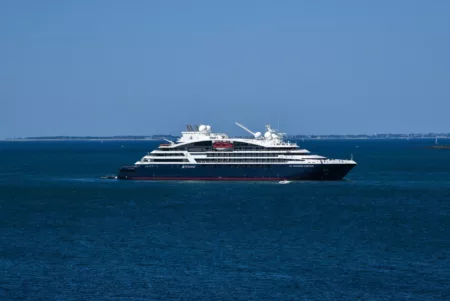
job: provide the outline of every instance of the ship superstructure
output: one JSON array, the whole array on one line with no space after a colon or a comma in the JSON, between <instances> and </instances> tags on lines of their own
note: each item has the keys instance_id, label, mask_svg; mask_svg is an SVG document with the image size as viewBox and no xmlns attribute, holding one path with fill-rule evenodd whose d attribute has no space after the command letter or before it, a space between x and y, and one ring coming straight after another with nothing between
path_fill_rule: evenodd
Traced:
<instances>
[{"instance_id":1,"label":"ship superstructure","mask_svg":"<svg viewBox=\"0 0 450 301\"><path fill-rule=\"evenodd\" d=\"M230 138L226 133L213 133L209 125L192 126L188 125L187 130L182 132L182 136L175 142L168 140L157 148L146 155L132 166L124 167L119 170L118 179L150 180L340 180L356 165L356 161L332 159L312 154L307 149L302 149L295 143L284 140L286 135L273 129L267 124L265 133L253 132L244 126L236 122L237 125L253 136L253 138Z\"/></svg>"}]
</instances>

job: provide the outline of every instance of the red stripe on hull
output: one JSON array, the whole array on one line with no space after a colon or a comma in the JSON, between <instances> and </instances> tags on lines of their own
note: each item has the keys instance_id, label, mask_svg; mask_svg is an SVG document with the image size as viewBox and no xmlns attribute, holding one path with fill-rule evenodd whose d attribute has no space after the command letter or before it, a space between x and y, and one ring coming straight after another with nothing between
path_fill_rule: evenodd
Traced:
<instances>
[{"instance_id":1,"label":"red stripe on hull","mask_svg":"<svg viewBox=\"0 0 450 301\"><path fill-rule=\"evenodd\" d=\"M196 177L129 177L124 180L187 180L216 181L278 181L287 180L284 178L218 178L200 177L194 178Z\"/></svg>"}]
</instances>

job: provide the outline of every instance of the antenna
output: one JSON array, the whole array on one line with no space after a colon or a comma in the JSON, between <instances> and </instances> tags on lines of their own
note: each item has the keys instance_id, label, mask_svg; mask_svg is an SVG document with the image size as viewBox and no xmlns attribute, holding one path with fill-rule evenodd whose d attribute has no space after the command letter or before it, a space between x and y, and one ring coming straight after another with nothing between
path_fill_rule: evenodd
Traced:
<instances>
[{"instance_id":1,"label":"antenna","mask_svg":"<svg viewBox=\"0 0 450 301\"><path fill-rule=\"evenodd\" d=\"M164 138L162 139L168 142L172 145L174 144L174 142L168 139Z\"/></svg>"},{"instance_id":2,"label":"antenna","mask_svg":"<svg viewBox=\"0 0 450 301\"><path fill-rule=\"evenodd\" d=\"M188 125L190 124L186 125L187 130L192 132L193 131L195 130L192 128L192 125Z\"/></svg>"},{"instance_id":3,"label":"antenna","mask_svg":"<svg viewBox=\"0 0 450 301\"><path fill-rule=\"evenodd\" d=\"M286 136L286 134L284 133L278 132L278 130L275 130L271 128L271 125L267 124L266 127L267 131L265 135L265 137L267 133L269 138L270 136L273 139L279 139L281 140L285 138L282 138Z\"/></svg>"},{"instance_id":4,"label":"antenna","mask_svg":"<svg viewBox=\"0 0 450 301\"><path fill-rule=\"evenodd\" d=\"M246 131L254 136L257 135L251 131L246 127L245 126L240 124L241 123L235 122L236 126L237 125Z\"/></svg>"},{"instance_id":5,"label":"antenna","mask_svg":"<svg viewBox=\"0 0 450 301\"><path fill-rule=\"evenodd\" d=\"M253 135L255 139L263 139L261 132L258 132L254 133L248 129L248 128L241 124L237 122L234 123L249 133Z\"/></svg>"}]
</instances>

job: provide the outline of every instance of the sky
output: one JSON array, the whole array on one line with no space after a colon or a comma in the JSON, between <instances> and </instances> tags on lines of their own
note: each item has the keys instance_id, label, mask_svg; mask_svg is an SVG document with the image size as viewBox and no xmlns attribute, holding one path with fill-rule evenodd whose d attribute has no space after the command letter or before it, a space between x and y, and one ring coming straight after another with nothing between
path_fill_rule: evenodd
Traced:
<instances>
[{"instance_id":1,"label":"sky","mask_svg":"<svg viewBox=\"0 0 450 301\"><path fill-rule=\"evenodd\" d=\"M237 135L246 134L233 123L237 121L256 131L262 131L268 123L289 134L349 134L450 132L450 1L433 0L323 1L318 0L274 1L213 1L81 0L77 1L43 0L0 0L0 138L66 135L131 135L178 134L188 124L211 124L212 130Z\"/></svg>"}]
</instances>

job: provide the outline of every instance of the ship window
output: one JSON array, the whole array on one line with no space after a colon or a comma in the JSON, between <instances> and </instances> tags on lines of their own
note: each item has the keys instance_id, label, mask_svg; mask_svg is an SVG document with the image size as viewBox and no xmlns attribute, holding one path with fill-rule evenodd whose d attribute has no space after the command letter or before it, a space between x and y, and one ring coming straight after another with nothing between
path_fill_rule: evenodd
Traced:
<instances>
[{"instance_id":1,"label":"ship window","mask_svg":"<svg viewBox=\"0 0 450 301\"><path fill-rule=\"evenodd\" d=\"M188 160L186 159L173 159L167 158L169 159L162 159L158 158L153 160L155 162L188 162Z\"/></svg>"}]
</instances>

